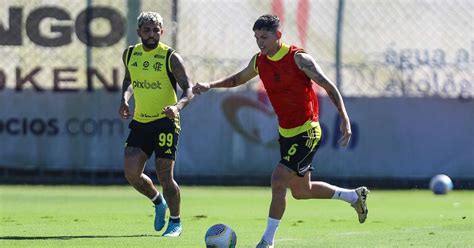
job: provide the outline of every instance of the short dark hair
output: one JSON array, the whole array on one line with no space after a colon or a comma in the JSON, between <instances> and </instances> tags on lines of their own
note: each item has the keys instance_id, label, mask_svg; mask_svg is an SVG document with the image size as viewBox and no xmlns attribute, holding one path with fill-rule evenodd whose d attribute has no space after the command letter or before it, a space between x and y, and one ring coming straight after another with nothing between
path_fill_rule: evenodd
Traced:
<instances>
[{"instance_id":1,"label":"short dark hair","mask_svg":"<svg viewBox=\"0 0 474 248\"><path fill-rule=\"evenodd\" d=\"M278 17L275 15L266 14L259 17L255 22L253 27L253 31L259 30L263 30L275 32L279 29L280 25L280 21Z\"/></svg>"}]
</instances>

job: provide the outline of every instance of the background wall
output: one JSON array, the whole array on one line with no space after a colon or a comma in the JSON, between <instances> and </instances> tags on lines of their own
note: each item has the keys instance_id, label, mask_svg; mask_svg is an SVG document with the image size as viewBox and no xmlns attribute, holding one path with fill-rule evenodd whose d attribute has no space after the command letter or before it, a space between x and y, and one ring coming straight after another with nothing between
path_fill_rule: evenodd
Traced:
<instances>
[{"instance_id":1,"label":"background wall","mask_svg":"<svg viewBox=\"0 0 474 248\"><path fill-rule=\"evenodd\" d=\"M349 1L286 1L282 0L264 1L251 0L239 1L116 1L106 0L44 1L6 1L0 8L0 155L0 178L2 182L23 181L100 183L105 178L122 178L123 145L128 133L127 123L117 116L123 72L121 54L128 45L136 42L136 17L140 11L159 11L164 19L165 32L162 41L175 47L182 56L192 79L199 82L220 78L245 66L253 54L258 52L251 28L257 17L265 13L274 13L280 16L283 26L283 38L286 42L302 46L315 57L329 77L334 79L344 96L353 125L354 137L349 148L338 148L337 113L323 91L319 90L324 134L323 143L314 161L316 168L315 177L353 182L358 180L393 181L393 188L405 185L404 181L423 182L434 174L445 173L467 187L474 178L474 31L474 2L469 0L447 1L438 0L392 1L382 4L376 0ZM268 183L270 172L279 160L276 120L260 81L256 77L246 85L228 90L216 90L196 98L182 113L183 130L180 139L176 173L181 180L193 183Z\"/></svg>"}]
</instances>

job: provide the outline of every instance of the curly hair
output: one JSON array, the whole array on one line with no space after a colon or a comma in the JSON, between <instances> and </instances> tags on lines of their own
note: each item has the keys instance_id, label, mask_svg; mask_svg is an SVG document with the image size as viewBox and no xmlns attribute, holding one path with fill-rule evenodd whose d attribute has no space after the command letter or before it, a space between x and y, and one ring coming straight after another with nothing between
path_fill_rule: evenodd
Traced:
<instances>
[{"instance_id":1,"label":"curly hair","mask_svg":"<svg viewBox=\"0 0 474 248\"><path fill-rule=\"evenodd\" d=\"M163 19L160 14L159 14L155 12L141 12L137 19L138 27L139 29L144 23L151 22L152 22L159 25L161 28L163 24Z\"/></svg>"}]
</instances>

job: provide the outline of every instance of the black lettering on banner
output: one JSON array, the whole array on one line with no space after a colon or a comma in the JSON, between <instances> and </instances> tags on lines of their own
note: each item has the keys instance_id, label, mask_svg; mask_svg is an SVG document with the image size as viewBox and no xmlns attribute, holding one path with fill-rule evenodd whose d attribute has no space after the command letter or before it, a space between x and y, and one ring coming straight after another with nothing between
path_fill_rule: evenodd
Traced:
<instances>
[{"instance_id":1,"label":"black lettering on banner","mask_svg":"<svg viewBox=\"0 0 474 248\"><path fill-rule=\"evenodd\" d=\"M20 122L19 119L13 118L6 122L5 129L7 132L8 133L12 135L16 135L20 134L20 129L15 129L13 125L17 125L21 123Z\"/></svg>"},{"instance_id":2,"label":"black lettering on banner","mask_svg":"<svg viewBox=\"0 0 474 248\"><path fill-rule=\"evenodd\" d=\"M87 91L90 92L94 91L93 84L93 76L97 77L106 90L110 92L115 92L119 91L119 72L117 68L113 68L112 71L112 83L108 82L107 81L103 75L96 69L91 67L87 68Z\"/></svg>"},{"instance_id":3,"label":"black lettering on banner","mask_svg":"<svg viewBox=\"0 0 474 248\"><path fill-rule=\"evenodd\" d=\"M0 135L4 134L14 136L23 135L46 136L56 136L61 133L70 136L100 136L105 135L112 136L116 134L123 135L125 129L123 123L120 119L100 119L88 118L84 119L72 118L67 120L64 126L60 124L58 118L41 119L43 118L35 118L31 119L27 118L10 118L4 120L0 119ZM65 132L61 132L61 127L65 128Z\"/></svg>"},{"instance_id":4,"label":"black lettering on banner","mask_svg":"<svg viewBox=\"0 0 474 248\"><path fill-rule=\"evenodd\" d=\"M72 19L69 13L65 9L58 7L52 7L48 6L35 9L27 16L25 25L23 23L23 7L10 7L8 13L8 30L0 21L0 45L8 45L21 46L23 43L23 26L26 30L26 34L32 42L38 45L48 47L57 47L66 45L72 43L72 35L75 28L78 39L88 46L99 47L104 47L116 44L125 34L126 29L125 20L119 12L111 8L99 6L89 7L81 11L76 19L74 28L69 23ZM104 35L93 35L90 25L95 19L105 19L110 25L110 31ZM42 23L49 20L53 18L53 22L48 23L49 33L45 33L40 27L44 26Z\"/></svg>"},{"instance_id":5,"label":"black lettering on banner","mask_svg":"<svg viewBox=\"0 0 474 248\"><path fill-rule=\"evenodd\" d=\"M23 130L22 134L24 135L28 134L28 120L27 118L23 118L22 121L22 130Z\"/></svg>"},{"instance_id":6,"label":"black lettering on banner","mask_svg":"<svg viewBox=\"0 0 474 248\"><path fill-rule=\"evenodd\" d=\"M53 37L47 37L42 34L40 30L40 26L42 21L47 18L53 18L57 20L63 21L67 21L71 20L71 19L68 13L62 9L54 7L43 7L34 10L31 12L26 21L26 32L31 41L39 45L47 47L56 47L65 45L71 43L72 39L72 31L71 27L63 25L57 25L51 24L50 32L60 34Z\"/></svg>"},{"instance_id":7,"label":"black lettering on banner","mask_svg":"<svg viewBox=\"0 0 474 248\"><path fill-rule=\"evenodd\" d=\"M49 119L47 123L48 129L47 134L51 136L57 135L59 132L59 128L57 124L58 120L56 119Z\"/></svg>"},{"instance_id":8,"label":"black lettering on banner","mask_svg":"<svg viewBox=\"0 0 474 248\"><path fill-rule=\"evenodd\" d=\"M124 36L125 30L125 22L121 15L116 11L110 8L106 7L88 7L79 14L76 20L75 26L77 37L84 43L89 46L98 47L104 47L112 45L116 43ZM101 18L106 19L109 23L111 27L109 33L103 36L94 36L91 31L90 26L91 22L97 18Z\"/></svg>"},{"instance_id":9,"label":"black lettering on banner","mask_svg":"<svg viewBox=\"0 0 474 248\"><path fill-rule=\"evenodd\" d=\"M42 119L36 118L34 120L33 118L29 124L29 129L33 135L38 136L44 134L46 130L46 124Z\"/></svg>"},{"instance_id":10,"label":"black lettering on banner","mask_svg":"<svg viewBox=\"0 0 474 248\"><path fill-rule=\"evenodd\" d=\"M4 89L6 85L6 75L2 69L0 69L0 91Z\"/></svg>"},{"instance_id":11,"label":"black lettering on banner","mask_svg":"<svg viewBox=\"0 0 474 248\"><path fill-rule=\"evenodd\" d=\"M23 90L23 86L26 82L30 82L33 86L36 91L43 91L43 90L36 81L34 77L42 68L41 67L37 67L34 69L28 74L23 78L21 76L21 68L16 67L16 85L15 90L17 91L21 91Z\"/></svg>"},{"instance_id":12,"label":"black lettering on banner","mask_svg":"<svg viewBox=\"0 0 474 248\"><path fill-rule=\"evenodd\" d=\"M14 7L10 7L9 10L8 26L8 30L4 27L2 23L0 21L0 45L15 45L17 46L22 45L22 29L21 31L22 23L22 8Z\"/></svg>"},{"instance_id":13,"label":"black lettering on banner","mask_svg":"<svg viewBox=\"0 0 474 248\"><path fill-rule=\"evenodd\" d=\"M118 128L117 133L121 134L124 133L124 129L123 122L119 119L111 119L113 120L107 119L101 119L99 123L100 124L100 128L99 135L101 135L104 133L104 129L106 129L108 130L108 134L109 136L113 136L115 128L113 127L117 127Z\"/></svg>"},{"instance_id":14,"label":"black lettering on banner","mask_svg":"<svg viewBox=\"0 0 474 248\"><path fill-rule=\"evenodd\" d=\"M73 135L71 136L75 136L81 132L79 125L77 124L81 122L76 118L72 118L67 121L65 126L66 128L67 133ZM74 125L76 126L73 126Z\"/></svg>"},{"instance_id":15,"label":"black lettering on banner","mask_svg":"<svg viewBox=\"0 0 474 248\"><path fill-rule=\"evenodd\" d=\"M61 92L74 92L79 91L79 89L70 87L64 88L66 87L61 87L61 82L66 83L75 83L77 78L75 77L61 77L62 72L63 73L68 73L76 72L78 68L69 67L65 68L55 68L53 71L53 77L54 91Z\"/></svg>"},{"instance_id":16,"label":"black lettering on banner","mask_svg":"<svg viewBox=\"0 0 474 248\"><path fill-rule=\"evenodd\" d=\"M87 118L81 124L81 129L83 133L87 136L92 136L96 133L97 127L97 123L93 120L95 119Z\"/></svg>"}]
</instances>

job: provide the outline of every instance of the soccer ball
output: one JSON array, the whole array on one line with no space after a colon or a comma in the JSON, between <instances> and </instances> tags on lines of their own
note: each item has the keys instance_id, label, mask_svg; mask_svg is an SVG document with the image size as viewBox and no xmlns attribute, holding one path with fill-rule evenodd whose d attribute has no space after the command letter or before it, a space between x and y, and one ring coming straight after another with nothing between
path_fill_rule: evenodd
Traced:
<instances>
[{"instance_id":1,"label":"soccer ball","mask_svg":"<svg viewBox=\"0 0 474 248\"><path fill-rule=\"evenodd\" d=\"M230 226L223 224L215 224L208 229L205 235L205 239L206 247L209 248L235 248L237 241L236 233L234 231Z\"/></svg>"},{"instance_id":2,"label":"soccer ball","mask_svg":"<svg viewBox=\"0 0 474 248\"><path fill-rule=\"evenodd\" d=\"M434 194L446 194L453 189L453 184L451 180L448 176L443 174L440 174L435 176L431 179L429 184L430 188Z\"/></svg>"}]
</instances>

